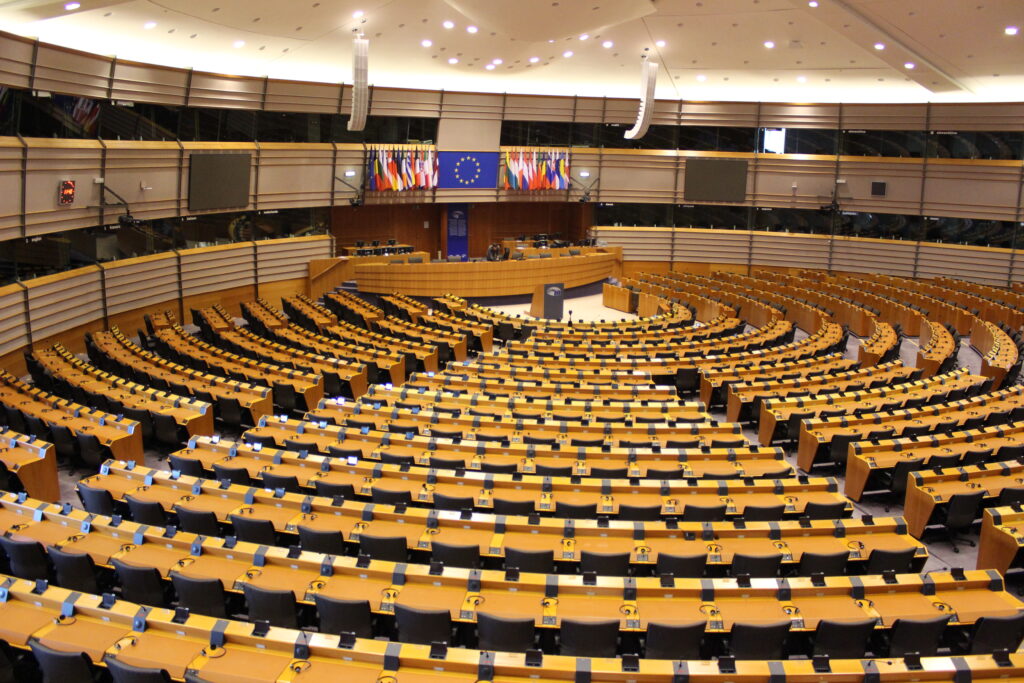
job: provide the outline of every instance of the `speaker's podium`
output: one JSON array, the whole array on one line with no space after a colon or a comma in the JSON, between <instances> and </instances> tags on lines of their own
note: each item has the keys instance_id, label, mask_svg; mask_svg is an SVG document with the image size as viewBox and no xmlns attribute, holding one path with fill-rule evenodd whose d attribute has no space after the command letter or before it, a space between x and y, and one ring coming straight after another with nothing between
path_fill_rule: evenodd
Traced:
<instances>
[{"instance_id":1,"label":"speaker's podium","mask_svg":"<svg viewBox=\"0 0 1024 683\"><path fill-rule=\"evenodd\" d=\"M533 293L530 315L535 318L541 318L557 320L561 320L563 316L564 288L564 283L552 283L536 286Z\"/></svg>"}]
</instances>

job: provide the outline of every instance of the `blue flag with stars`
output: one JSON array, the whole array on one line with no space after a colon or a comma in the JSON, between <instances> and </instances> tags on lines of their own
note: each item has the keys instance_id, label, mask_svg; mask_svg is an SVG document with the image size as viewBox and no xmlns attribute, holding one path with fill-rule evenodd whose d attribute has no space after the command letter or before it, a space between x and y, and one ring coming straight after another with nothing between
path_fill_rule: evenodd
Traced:
<instances>
[{"instance_id":1,"label":"blue flag with stars","mask_svg":"<svg viewBox=\"0 0 1024 683\"><path fill-rule=\"evenodd\" d=\"M449 152L441 151L438 156L438 179L437 188L442 189L495 189L497 185L499 158L499 152Z\"/></svg>"}]
</instances>

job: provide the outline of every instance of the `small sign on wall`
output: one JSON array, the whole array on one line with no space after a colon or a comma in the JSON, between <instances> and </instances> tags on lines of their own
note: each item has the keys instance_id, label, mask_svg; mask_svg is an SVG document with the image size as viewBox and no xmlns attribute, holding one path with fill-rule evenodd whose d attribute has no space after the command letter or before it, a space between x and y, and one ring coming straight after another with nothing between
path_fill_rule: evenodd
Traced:
<instances>
[{"instance_id":1,"label":"small sign on wall","mask_svg":"<svg viewBox=\"0 0 1024 683\"><path fill-rule=\"evenodd\" d=\"M63 180L59 182L58 197L58 203L62 206L67 206L73 204L75 197L75 188L76 184L74 180Z\"/></svg>"}]
</instances>

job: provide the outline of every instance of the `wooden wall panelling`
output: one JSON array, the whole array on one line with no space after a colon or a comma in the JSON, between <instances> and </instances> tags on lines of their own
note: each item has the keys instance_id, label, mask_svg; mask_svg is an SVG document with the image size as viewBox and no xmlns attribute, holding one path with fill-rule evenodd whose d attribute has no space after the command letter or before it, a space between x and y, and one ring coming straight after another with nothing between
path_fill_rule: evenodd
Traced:
<instances>
[{"instance_id":1,"label":"wooden wall panelling","mask_svg":"<svg viewBox=\"0 0 1024 683\"><path fill-rule=\"evenodd\" d=\"M929 104L924 103L892 104L854 104L842 104L842 129L850 130L927 130Z\"/></svg>"},{"instance_id":2,"label":"wooden wall panelling","mask_svg":"<svg viewBox=\"0 0 1024 683\"><path fill-rule=\"evenodd\" d=\"M756 156L750 163L748 171L748 188L754 189L754 181L752 177L756 173L756 190L749 198L757 206L802 209L817 209L831 201L832 190L835 184L835 157L819 155L786 155L762 154Z\"/></svg>"},{"instance_id":3,"label":"wooden wall panelling","mask_svg":"<svg viewBox=\"0 0 1024 683\"><path fill-rule=\"evenodd\" d=\"M652 151L645 150L605 149L601 156L600 179L598 201L609 202L672 203L676 200L676 179L678 171L677 154L674 150Z\"/></svg>"},{"instance_id":4,"label":"wooden wall panelling","mask_svg":"<svg viewBox=\"0 0 1024 683\"><path fill-rule=\"evenodd\" d=\"M756 231L752 233L751 248L751 262L754 266L774 268L805 268L828 269L829 237L825 235L814 235Z\"/></svg>"},{"instance_id":5,"label":"wooden wall panelling","mask_svg":"<svg viewBox=\"0 0 1024 683\"><path fill-rule=\"evenodd\" d=\"M31 334L34 342L44 338L55 336L71 328L102 318L104 312L101 287L100 269L94 265L74 270L27 280Z\"/></svg>"},{"instance_id":6,"label":"wooden wall panelling","mask_svg":"<svg viewBox=\"0 0 1024 683\"><path fill-rule=\"evenodd\" d=\"M332 249L330 241L321 236L256 242L257 280L262 291L263 284L280 280L307 278L307 263L312 259L330 258Z\"/></svg>"},{"instance_id":7,"label":"wooden wall panelling","mask_svg":"<svg viewBox=\"0 0 1024 683\"><path fill-rule=\"evenodd\" d=\"M116 100L149 102L181 107L186 102L189 74L185 70L127 61L117 60L114 66L114 74L111 86L111 99Z\"/></svg>"},{"instance_id":8,"label":"wooden wall panelling","mask_svg":"<svg viewBox=\"0 0 1024 683\"><path fill-rule=\"evenodd\" d=\"M483 258L489 245L505 239L513 239L522 234L529 236L540 233L561 233L565 239L576 241L585 237L588 222L585 214L590 212L588 204L546 201L529 202L525 201L509 201L511 202L473 204L469 212L469 256Z\"/></svg>"},{"instance_id":9,"label":"wooden wall panelling","mask_svg":"<svg viewBox=\"0 0 1024 683\"><path fill-rule=\"evenodd\" d=\"M604 105L604 123L609 124L619 124L626 127L622 129L625 133L635 122L637 114L638 104L638 100L634 99L610 98L606 98Z\"/></svg>"},{"instance_id":10,"label":"wooden wall panelling","mask_svg":"<svg viewBox=\"0 0 1024 683\"><path fill-rule=\"evenodd\" d=\"M567 97L515 94L508 94L505 100L504 119L512 121L520 120L524 121L573 122L573 97ZM588 98L578 98L577 103L577 120L581 120L579 116L579 103L585 99L590 106L585 110L590 112L590 116L584 120L593 121L600 121L602 108L600 99Z\"/></svg>"},{"instance_id":11,"label":"wooden wall panelling","mask_svg":"<svg viewBox=\"0 0 1024 683\"><path fill-rule=\"evenodd\" d=\"M760 114L760 127L779 128L838 129L840 120L840 104L820 104L772 103L761 103Z\"/></svg>"},{"instance_id":12,"label":"wooden wall panelling","mask_svg":"<svg viewBox=\"0 0 1024 683\"><path fill-rule=\"evenodd\" d=\"M671 258L675 261L705 263L716 263L747 267L750 262L750 231L685 228L674 229L674 240Z\"/></svg>"},{"instance_id":13,"label":"wooden wall panelling","mask_svg":"<svg viewBox=\"0 0 1024 683\"><path fill-rule=\"evenodd\" d=\"M752 127L757 126L759 104L751 102L697 102L683 101L681 107L680 124L691 126Z\"/></svg>"},{"instance_id":14,"label":"wooden wall panelling","mask_svg":"<svg viewBox=\"0 0 1024 683\"><path fill-rule=\"evenodd\" d=\"M15 284L0 287L0 357L15 351L28 343L29 339L29 330L25 304L25 293L22 286Z\"/></svg>"},{"instance_id":15,"label":"wooden wall panelling","mask_svg":"<svg viewBox=\"0 0 1024 683\"><path fill-rule=\"evenodd\" d=\"M916 242L910 242L842 237L833 237L831 269L835 271L858 272L873 272L904 277L914 277Z\"/></svg>"},{"instance_id":16,"label":"wooden wall panelling","mask_svg":"<svg viewBox=\"0 0 1024 683\"><path fill-rule=\"evenodd\" d=\"M256 296L255 278L255 261L253 242L235 244L184 250L180 252L183 296L185 301L218 302L218 293L229 285L237 289L241 288L248 292L249 299ZM225 308L233 313L238 313L238 301L224 301ZM185 305L186 316L189 307Z\"/></svg>"},{"instance_id":17,"label":"wooden wall panelling","mask_svg":"<svg viewBox=\"0 0 1024 683\"><path fill-rule=\"evenodd\" d=\"M504 110L504 95L488 93L444 92L441 98L440 117L445 118L492 120L500 120Z\"/></svg>"},{"instance_id":18,"label":"wooden wall panelling","mask_svg":"<svg viewBox=\"0 0 1024 683\"><path fill-rule=\"evenodd\" d=\"M922 242L919 247L916 277L921 278L948 277L976 282L997 287L1005 287L1010 277L1011 250Z\"/></svg>"},{"instance_id":19,"label":"wooden wall panelling","mask_svg":"<svg viewBox=\"0 0 1024 683\"><path fill-rule=\"evenodd\" d=\"M177 142L147 142L143 144L129 141L107 141L106 167L103 173L107 186L126 199L134 217L147 220L176 214L178 204L178 165L180 150ZM111 207L104 212L107 224L115 222L115 216L123 212L123 208ZM117 201L112 196L107 199Z\"/></svg>"},{"instance_id":20,"label":"wooden wall panelling","mask_svg":"<svg viewBox=\"0 0 1024 683\"><path fill-rule=\"evenodd\" d=\"M22 142L16 138L0 138L0 197L3 203L4 210L0 210L0 242L22 236L22 194L23 184L21 175L25 148Z\"/></svg>"},{"instance_id":21,"label":"wooden wall panelling","mask_svg":"<svg viewBox=\"0 0 1024 683\"><path fill-rule=\"evenodd\" d=\"M918 214L920 209L921 189L924 165L921 159L875 158L842 156L840 160L838 177L847 182L839 186L838 200L842 210L857 211L871 211L896 214ZM886 182L886 195L882 197L871 197L871 182Z\"/></svg>"},{"instance_id":22,"label":"wooden wall panelling","mask_svg":"<svg viewBox=\"0 0 1024 683\"><path fill-rule=\"evenodd\" d=\"M1012 221L1016 219L1021 175L1021 161L990 161L981 166L972 164L966 160L928 160L924 197L924 210L926 215L949 217L974 217ZM965 190L969 191L970 205L965 202Z\"/></svg>"},{"instance_id":23,"label":"wooden wall panelling","mask_svg":"<svg viewBox=\"0 0 1024 683\"><path fill-rule=\"evenodd\" d=\"M663 262L669 262L673 260L673 228L646 227L642 228L629 228L614 226L595 226L592 230L592 234L598 239L603 241L609 246L622 248L624 261Z\"/></svg>"},{"instance_id":24,"label":"wooden wall panelling","mask_svg":"<svg viewBox=\"0 0 1024 683\"><path fill-rule=\"evenodd\" d=\"M191 85L188 94L188 105L234 109L259 110L262 106L264 79L255 77L233 76L197 71L192 74Z\"/></svg>"},{"instance_id":25,"label":"wooden wall panelling","mask_svg":"<svg viewBox=\"0 0 1024 683\"><path fill-rule=\"evenodd\" d=\"M99 220L100 189L93 181L95 177L102 176L101 143L93 140L54 140L42 138L26 138L28 158L25 193L26 205L26 236L31 236L98 225ZM76 180L76 200L72 206L60 207L57 200L58 181L64 179Z\"/></svg>"},{"instance_id":26,"label":"wooden wall panelling","mask_svg":"<svg viewBox=\"0 0 1024 683\"><path fill-rule=\"evenodd\" d=\"M0 82L10 87L25 89L31 88L32 58L35 41L5 32L0 32Z\"/></svg>"},{"instance_id":27,"label":"wooden wall panelling","mask_svg":"<svg viewBox=\"0 0 1024 683\"><path fill-rule=\"evenodd\" d=\"M140 308L146 308L177 300L179 295L179 278L176 255L172 252L150 255L103 264L107 312L111 316Z\"/></svg>"},{"instance_id":28,"label":"wooden wall panelling","mask_svg":"<svg viewBox=\"0 0 1024 683\"><path fill-rule=\"evenodd\" d=\"M337 206L332 209L331 231L337 246L351 245L360 240L368 244L373 240L379 240L383 243L390 238L396 239L397 243L411 245L434 256L440 248L440 232L443 228L445 209L444 205L424 204L376 204L359 206Z\"/></svg>"},{"instance_id":29,"label":"wooden wall panelling","mask_svg":"<svg viewBox=\"0 0 1024 683\"><path fill-rule=\"evenodd\" d=\"M260 184L258 201L260 210L331 205L331 188L334 183L333 150L329 145L315 144L271 143L261 143L259 177Z\"/></svg>"},{"instance_id":30,"label":"wooden wall panelling","mask_svg":"<svg viewBox=\"0 0 1024 683\"><path fill-rule=\"evenodd\" d=\"M271 79L267 83L267 89L265 99L265 110L270 111L290 112L299 111L324 114L337 114L342 85L334 83L318 83Z\"/></svg>"},{"instance_id":31,"label":"wooden wall panelling","mask_svg":"<svg viewBox=\"0 0 1024 683\"><path fill-rule=\"evenodd\" d=\"M98 99L107 99L108 92L111 58L76 51L40 42L36 58L36 67L33 88L37 90L60 93L72 92L76 95Z\"/></svg>"},{"instance_id":32,"label":"wooden wall panelling","mask_svg":"<svg viewBox=\"0 0 1024 683\"><path fill-rule=\"evenodd\" d=\"M997 131L1024 131L1024 102L1004 102L1002 103L945 103L931 106L931 130L976 131L982 130Z\"/></svg>"},{"instance_id":33,"label":"wooden wall panelling","mask_svg":"<svg viewBox=\"0 0 1024 683\"><path fill-rule=\"evenodd\" d=\"M396 88L388 88L374 87L371 100L370 115L375 116L398 116L436 118L440 116L442 94L438 91L431 91Z\"/></svg>"}]
</instances>

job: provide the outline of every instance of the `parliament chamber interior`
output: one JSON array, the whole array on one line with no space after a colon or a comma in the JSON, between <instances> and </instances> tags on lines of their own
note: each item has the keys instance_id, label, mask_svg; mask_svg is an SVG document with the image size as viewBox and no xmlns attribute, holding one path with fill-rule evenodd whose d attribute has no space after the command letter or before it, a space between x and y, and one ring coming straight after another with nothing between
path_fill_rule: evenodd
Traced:
<instances>
[{"instance_id":1,"label":"parliament chamber interior","mask_svg":"<svg viewBox=\"0 0 1024 683\"><path fill-rule=\"evenodd\" d=\"M1024 255L1024 63L1018 2L937 0L533 1L253 2L88 0L0 4L0 683L490 682L751 683L1024 680Z\"/></svg>"}]
</instances>

